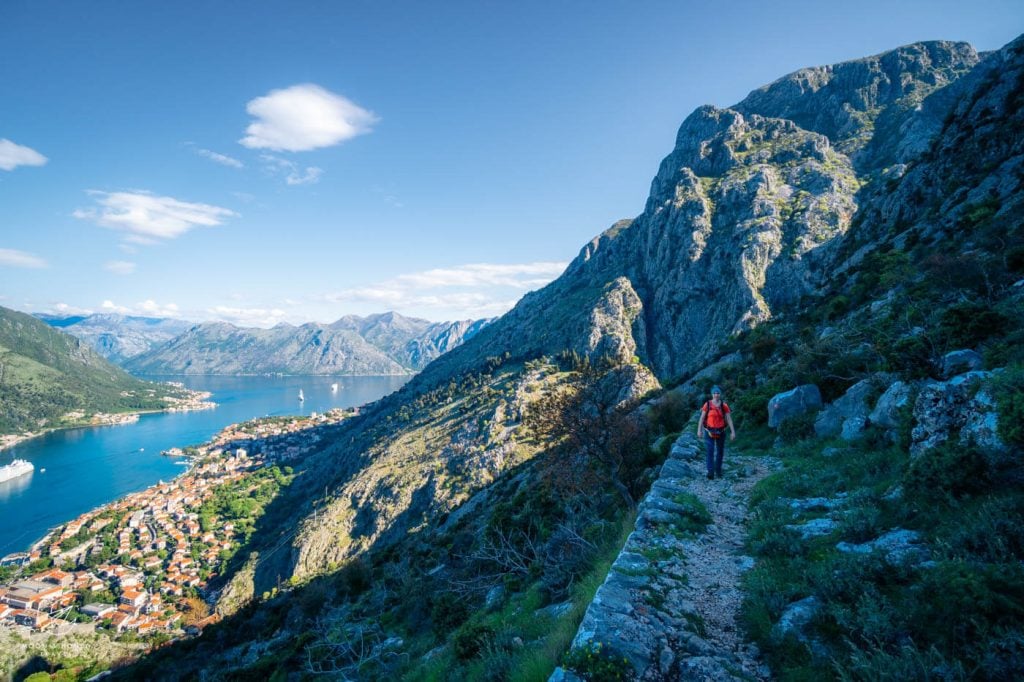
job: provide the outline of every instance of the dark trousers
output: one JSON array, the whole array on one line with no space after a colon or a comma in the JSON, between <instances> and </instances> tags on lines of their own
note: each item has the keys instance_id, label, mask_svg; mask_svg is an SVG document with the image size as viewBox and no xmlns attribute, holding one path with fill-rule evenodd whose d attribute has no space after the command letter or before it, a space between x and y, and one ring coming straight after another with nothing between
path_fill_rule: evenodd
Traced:
<instances>
[{"instance_id":1,"label":"dark trousers","mask_svg":"<svg viewBox=\"0 0 1024 682\"><path fill-rule=\"evenodd\" d=\"M724 454L725 438L724 433L718 438L711 438L710 435L705 435L706 443L706 458L707 470L709 474L721 473L722 469Z\"/></svg>"}]
</instances>

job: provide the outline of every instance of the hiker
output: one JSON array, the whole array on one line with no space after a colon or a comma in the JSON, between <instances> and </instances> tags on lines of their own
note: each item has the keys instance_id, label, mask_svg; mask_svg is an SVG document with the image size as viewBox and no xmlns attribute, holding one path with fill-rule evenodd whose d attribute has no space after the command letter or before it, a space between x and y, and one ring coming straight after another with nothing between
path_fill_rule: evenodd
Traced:
<instances>
[{"instance_id":1,"label":"hiker","mask_svg":"<svg viewBox=\"0 0 1024 682\"><path fill-rule=\"evenodd\" d=\"M731 416L731 408L721 399L722 392L720 387L716 385L711 388L711 399L705 402L701 409L701 414L697 428L697 435L698 439L702 438L706 430L707 434L706 444L707 450L706 460L708 480L712 480L717 476L721 479L724 454L725 440L724 436L726 424L730 432L730 440L735 440L735 430Z\"/></svg>"}]
</instances>

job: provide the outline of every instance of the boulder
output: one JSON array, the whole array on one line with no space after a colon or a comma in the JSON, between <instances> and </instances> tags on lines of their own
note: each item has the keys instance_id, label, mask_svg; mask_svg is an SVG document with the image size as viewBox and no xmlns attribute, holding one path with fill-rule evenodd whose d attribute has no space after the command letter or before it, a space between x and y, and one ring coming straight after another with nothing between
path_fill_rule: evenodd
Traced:
<instances>
[{"instance_id":1,"label":"boulder","mask_svg":"<svg viewBox=\"0 0 1024 682\"><path fill-rule=\"evenodd\" d=\"M879 384L887 384L891 379L890 375L879 374L859 382L850 387L844 395L821 411L815 421L815 432L820 437L832 437L838 435L845 440L854 440L860 437L869 422L870 402Z\"/></svg>"},{"instance_id":2,"label":"boulder","mask_svg":"<svg viewBox=\"0 0 1024 682\"><path fill-rule=\"evenodd\" d=\"M942 374L944 378L949 378L967 372L979 370L983 368L984 362L982 356L973 350L966 349L949 352L943 357L942 364Z\"/></svg>"},{"instance_id":3,"label":"boulder","mask_svg":"<svg viewBox=\"0 0 1024 682\"><path fill-rule=\"evenodd\" d=\"M821 409L822 401L820 391L815 384L806 384L776 395L772 397L768 404L769 417L768 422L769 427L776 428L786 419L804 414L810 411Z\"/></svg>"},{"instance_id":4,"label":"boulder","mask_svg":"<svg viewBox=\"0 0 1024 682\"><path fill-rule=\"evenodd\" d=\"M870 422L877 426L888 429L893 429L899 426L902 414L909 403L912 391L912 385L902 381L897 381L889 386L878 400L873 411L869 415Z\"/></svg>"},{"instance_id":5,"label":"boulder","mask_svg":"<svg viewBox=\"0 0 1024 682\"><path fill-rule=\"evenodd\" d=\"M788 605L783 612L778 622L773 628L773 634L780 639L791 633L801 642L808 642L808 637L805 631L806 627L820 610L821 606L820 602L815 596L810 596Z\"/></svg>"}]
</instances>

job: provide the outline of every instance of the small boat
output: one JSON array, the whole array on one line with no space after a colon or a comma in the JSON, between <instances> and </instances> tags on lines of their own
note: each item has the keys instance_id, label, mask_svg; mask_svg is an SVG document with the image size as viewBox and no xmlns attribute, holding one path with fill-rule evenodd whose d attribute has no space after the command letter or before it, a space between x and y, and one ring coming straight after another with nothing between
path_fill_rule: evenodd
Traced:
<instances>
[{"instance_id":1,"label":"small boat","mask_svg":"<svg viewBox=\"0 0 1024 682\"><path fill-rule=\"evenodd\" d=\"M298 399L300 402L304 401L304 395L302 389L300 389L298 395Z\"/></svg>"},{"instance_id":2,"label":"small boat","mask_svg":"<svg viewBox=\"0 0 1024 682\"><path fill-rule=\"evenodd\" d=\"M339 384L337 383L332 383L331 386L331 391L336 393L338 390Z\"/></svg>"},{"instance_id":3,"label":"small boat","mask_svg":"<svg viewBox=\"0 0 1024 682\"><path fill-rule=\"evenodd\" d=\"M139 448L139 452L144 452L145 450L145 448Z\"/></svg>"},{"instance_id":4,"label":"small boat","mask_svg":"<svg viewBox=\"0 0 1024 682\"><path fill-rule=\"evenodd\" d=\"M41 468L40 471L40 473L45 473L46 471L46 469L45 468Z\"/></svg>"}]
</instances>

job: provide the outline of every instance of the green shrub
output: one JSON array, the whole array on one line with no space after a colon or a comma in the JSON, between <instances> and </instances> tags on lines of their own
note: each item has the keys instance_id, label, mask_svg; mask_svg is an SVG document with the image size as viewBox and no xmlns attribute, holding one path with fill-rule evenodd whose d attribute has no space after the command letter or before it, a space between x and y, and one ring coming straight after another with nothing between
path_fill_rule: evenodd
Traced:
<instances>
[{"instance_id":1,"label":"green shrub","mask_svg":"<svg viewBox=\"0 0 1024 682\"><path fill-rule=\"evenodd\" d=\"M1024 446L1024 365L1014 365L1009 367L995 379L995 393L999 418L998 423L999 436L1008 444L1020 447Z\"/></svg>"},{"instance_id":2,"label":"green shrub","mask_svg":"<svg viewBox=\"0 0 1024 682\"><path fill-rule=\"evenodd\" d=\"M817 413L813 411L812 411L786 418L778 425L778 433L783 442L787 444L793 444L811 438L815 436L814 425Z\"/></svg>"},{"instance_id":3,"label":"green shrub","mask_svg":"<svg viewBox=\"0 0 1024 682\"><path fill-rule=\"evenodd\" d=\"M960 303L947 308L942 314L939 322L938 331L949 349L972 348L988 338L1003 335L1011 325L1012 320L984 303Z\"/></svg>"},{"instance_id":4,"label":"green shrub","mask_svg":"<svg viewBox=\"0 0 1024 682\"><path fill-rule=\"evenodd\" d=\"M571 669L590 682L613 682L632 679L635 675L626 657L622 656L600 642L589 642L583 646L573 649L566 655L563 664L566 668Z\"/></svg>"},{"instance_id":5,"label":"green shrub","mask_svg":"<svg viewBox=\"0 0 1024 682\"><path fill-rule=\"evenodd\" d=\"M989 484L989 471L983 453L973 446L963 446L956 443L947 442L923 453L911 462L904 480L905 489L909 495L923 499L933 501L948 498L959 499L987 488Z\"/></svg>"},{"instance_id":6,"label":"green shrub","mask_svg":"<svg viewBox=\"0 0 1024 682\"><path fill-rule=\"evenodd\" d=\"M431 617L437 633L443 635L465 621L469 614L469 608L465 601L458 595L452 592L442 592L434 597L431 612Z\"/></svg>"},{"instance_id":7,"label":"green shrub","mask_svg":"<svg viewBox=\"0 0 1024 682\"><path fill-rule=\"evenodd\" d=\"M458 659L463 661L471 659L483 650L494 637L495 633L494 629L487 625L477 622L469 621L460 626L456 631L452 639L453 652Z\"/></svg>"}]
</instances>

